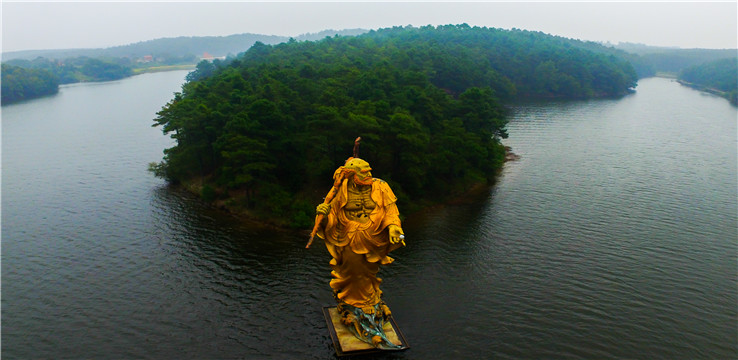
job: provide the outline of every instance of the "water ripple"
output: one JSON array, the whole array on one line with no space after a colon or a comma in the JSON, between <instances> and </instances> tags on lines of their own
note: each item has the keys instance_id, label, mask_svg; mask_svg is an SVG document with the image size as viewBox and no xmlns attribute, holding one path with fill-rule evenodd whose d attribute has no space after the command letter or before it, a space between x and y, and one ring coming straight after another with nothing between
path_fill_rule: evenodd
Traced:
<instances>
[{"instance_id":1,"label":"water ripple","mask_svg":"<svg viewBox=\"0 0 738 360\"><path fill-rule=\"evenodd\" d=\"M497 185L477 202L430 209L403 221L408 245L393 254L397 261L381 270L385 298L413 348L384 358L607 359L635 358L735 359L738 334L735 326L738 276L735 271L737 230L736 111L721 99L696 97L694 92L662 79L642 80L638 93L624 99L520 105L514 109L506 142L522 159L508 163ZM242 358L323 359L335 356L320 308L331 303L329 255L321 245L306 251L304 234L248 225L202 204L195 196L169 187L145 172L147 162L160 160L161 150L172 143L149 125L155 113L182 81L163 72L121 81L116 84L64 88L62 96L43 99L31 106L3 107L3 356L10 358ZM151 91L134 106L116 92ZM122 99L120 111L110 111L110 97ZM151 84L168 82L172 86L157 93ZM94 136L78 129L94 129ZM48 176L36 176L41 168Z\"/></svg>"}]
</instances>

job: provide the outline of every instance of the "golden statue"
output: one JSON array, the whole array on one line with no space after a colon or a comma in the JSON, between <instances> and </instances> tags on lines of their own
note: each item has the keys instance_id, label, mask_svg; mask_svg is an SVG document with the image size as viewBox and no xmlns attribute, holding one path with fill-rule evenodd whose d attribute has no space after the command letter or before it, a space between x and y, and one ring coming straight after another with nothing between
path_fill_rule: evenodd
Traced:
<instances>
[{"instance_id":1,"label":"golden statue","mask_svg":"<svg viewBox=\"0 0 738 360\"><path fill-rule=\"evenodd\" d=\"M351 157L334 172L334 185L323 203L317 206L316 224L307 247L309 247L315 235L323 239L331 256L332 279L330 285L338 304L337 310L341 315L342 321L356 337L380 349L397 349L400 345L391 343L382 329L391 312L381 298L382 292L379 286L382 280L377 277L380 265L387 265L395 260L387 255L392 251L404 245L404 236L394 193L386 182L372 177L371 168L367 162L357 157ZM360 138L355 142L354 155L356 156Z\"/></svg>"}]
</instances>

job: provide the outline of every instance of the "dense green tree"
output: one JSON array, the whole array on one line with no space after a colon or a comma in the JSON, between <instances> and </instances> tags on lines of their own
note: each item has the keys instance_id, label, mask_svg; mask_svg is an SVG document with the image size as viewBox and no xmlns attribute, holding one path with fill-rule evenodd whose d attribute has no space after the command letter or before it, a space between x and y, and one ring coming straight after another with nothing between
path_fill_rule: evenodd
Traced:
<instances>
[{"instance_id":1,"label":"dense green tree","mask_svg":"<svg viewBox=\"0 0 738 360\"><path fill-rule=\"evenodd\" d=\"M80 68L80 72L85 76L96 81L106 81L124 78L132 75L132 71L130 67L125 67L112 62L107 62L99 59L87 58Z\"/></svg>"},{"instance_id":2,"label":"dense green tree","mask_svg":"<svg viewBox=\"0 0 738 360\"><path fill-rule=\"evenodd\" d=\"M18 101L57 93L59 83L58 78L51 73L47 71L39 69L27 69L2 63L1 73L2 77L1 101L3 105Z\"/></svg>"},{"instance_id":3,"label":"dense green tree","mask_svg":"<svg viewBox=\"0 0 738 360\"><path fill-rule=\"evenodd\" d=\"M43 70L52 74L57 78L60 84L65 84L86 81L106 81L115 80L127 77L133 74L130 60L118 58L112 59L91 58L85 57L69 58L61 60L42 58L44 57L40 57L33 60L16 60L8 61L7 64L34 70Z\"/></svg>"},{"instance_id":4,"label":"dense green tree","mask_svg":"<svg viewBox=\"0 0 738 360\"><path fill-rule=\"evenodd\" d=\"M713 61L684 69L678 76L679 80L686 82L694 86L708 90L716 90L722 93L732 104L737 104L736 94L738 91L738 57L733 57Z\"/></svg>"},{"instance_id":5,"label":"dense green tree","mask_svg":"<svg viewBox=\"0 0 738 360\"><path fill-rule=\"evenodd\" d=\"M692 83L706 86L726 92L734 90L738 87L738 58L734 57L732 58L727 58L709 62L703 64L690 67L680 72L679 79Z\"/></svg>"},{"instance_id":6,"label":"dense green tree","mask_svg":"<svg viewBox=\"0 0 738 360\"><path fill-rule=\"evenodd\" d=\"M186 81L194 81L211 76L215 72L216 68L216 64L210 61L202 60L197 65L195 70L189 73L186 77Z\"/></svg>"}]
</instances>

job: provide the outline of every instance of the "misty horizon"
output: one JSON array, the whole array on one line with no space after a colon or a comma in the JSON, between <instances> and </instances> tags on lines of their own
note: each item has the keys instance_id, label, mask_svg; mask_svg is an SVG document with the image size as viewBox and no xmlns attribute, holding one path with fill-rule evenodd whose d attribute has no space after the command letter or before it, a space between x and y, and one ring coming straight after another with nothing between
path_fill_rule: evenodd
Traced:
<instances>
[{"instance_id":1,"label":"misty horizon","mask_svg":"<svg viewBox=\"0 0 738 360\"><path fill-rule=\"evenodd\" d=\"M355 29L374 30L396 26L412 26L416 27L465 24L487 28L528 30L571 39L608 44L641 44L654 47L689 49L738 49L738 2L674 3L545 2L403 3L355 2L333 3L253 3L220 3L164 2L146 3L92 2L70 3L2 2L2 53L23 51L71 49L104 49L160 39L183 37L221 37L242 34L294 37L330 30Z\"/></svg>"},{"instance_id":2,"label":"misty horizon","mask_svg":"<svg viewBox=\"0 0 738 360\"><path fill-rule=\"evenodd\" d=\"M186 35L163 37L143 40L122 44L113 45L102 47L63 48L46 48L6 51L2 51L3 54L9 54L29 52L58 51L77 50L102 50L129 46L154 41L166 39L189 38L225 38L233 36L248 35L284 38L285 41L291 38L297 38L326 33L339 33L347 31L359 31L368 32L374 30L379 30L384 28L371 29L353 28L348 29L326 29L322 31L303 33L296 35L288 36L272 34L244 33L238 33L223 35L202 35L184 36ZM626 45L641 46L653 48L674 49L698 49L721 50L730 50L738 48L738 46L731 48L687 48L676 46L668 46L629 42L591 41L593 40L580 40L586 42L590 41L607 46L617 46ZM525 30L535 32L539 32L538 30ZM555 34L548 34L546 35L559 36ZM458 25L456 24L446 24L449 25ZM575 40L581 39L569 38ZM512 30L510 29L501 29L504 30Z\"/></svg>"}]
</instances>

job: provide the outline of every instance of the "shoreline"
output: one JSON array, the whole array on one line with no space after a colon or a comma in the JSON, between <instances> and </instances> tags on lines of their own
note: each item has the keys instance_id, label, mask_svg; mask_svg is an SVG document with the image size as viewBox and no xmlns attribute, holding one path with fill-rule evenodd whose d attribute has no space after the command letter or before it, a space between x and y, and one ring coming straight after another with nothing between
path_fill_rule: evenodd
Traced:
<instances>
[{"instance_id":1,"label":"shoreline","mask_svg":"<svg viewBox=\"0 0 738 360\"><path fill-rule=\"evenodd\" d=\"M720 90L693 83L678 79L675 80L680 84L691 88L697 90L709 93L720 96L726 98L728 93Z\"/></svg>"},{"instance_id":2,"label":"shoreline","mask_svg":"<svg viewBox=\"0 0 738 360\"><path fill-rule=\"evenodd\" d=\"M146 73L163 72L167 71L188 70L194 70L197 65L195 64L184 64L180 65L169 65L155 66L144 68L133 68L133 76L138 75Z\"/></svg>"},{"instance_id":3,"label":"shoreline","mask_svg":"<svg viewBox=\"0 0 738 360\"><path fill-rule=\"evenodd\" d=\"M51 96L58 94L59 90L64 87L73 86L80 84L99 83L117 81L148 73L164 72L169 71L192 70L196 69L196 65L166 65L162 66L154 66L146 68L133 68L131 75L116 79L95 81L79 81L61 84L58 85L56 91L52 93L39 95L12 101L3 102L0 106L10 105Z\"/></svg>"},{"instance_id":4,"label":"shoreline","mask_svg":"<svg viewBox=\"0 0 738 360\"><path fill-rule=\"evenodd\" d=\"M274 230L309 235L311 228L290 227L288 223L284 223L268 218L264 218L247 209L229 204L237 201L238 197L219 198L209 201L203 198L203 190L207 185L201 178L196 178L175 184L167 184L167 186L186 192L194 196L204 204L226 215L230 215L238 220L255 226ZM480 196L488 194L498 181L504 169L504 163L520 160L521 156L514 153L510 146L505 146L505 158L503 164L495 173L490 181L482 181L469 185L465 191L451 195L439 201L433 202L427 200L400 216L403 220L415 214L442 208L446 206L464 205L478 200Z\"/></svg>"},{"instance_id":5,"label":"shoreline","mask_svg":"<svg viewBox=\"0 0 738 360\"><path fill-rule=\"evenodd\" d=\"M736 97L736 92L735 90L728 92L698 84L688 82L680 79L676 79L675 81L682 85L698 91L703 92L717 96L727 100L730 104L734 106L738 106L738 100Z\"/></svg>"}]
</instances>

